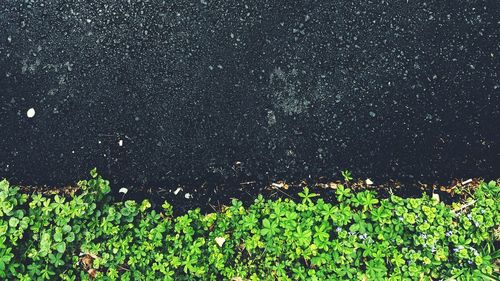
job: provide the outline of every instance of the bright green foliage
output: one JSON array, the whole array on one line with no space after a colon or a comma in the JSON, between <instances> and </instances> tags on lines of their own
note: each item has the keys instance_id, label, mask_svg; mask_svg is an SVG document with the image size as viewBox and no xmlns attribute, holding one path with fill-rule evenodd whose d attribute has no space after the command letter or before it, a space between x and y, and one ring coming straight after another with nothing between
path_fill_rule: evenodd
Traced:
<instances>
[{"instance_id":1,"label":"bright green foliage","mask_svg":"<svg viewBox=\"0 0 500 281\"><path fill-rule=\"evenodd\" d=\"M500 188L496 182L481 183L467 200L453 209L428 197L405 199L393 196L387 199L378 199L372 191L353 193L347 187L338 186L336 203L328 203L306 188L300 195L300 203L288 199L271 201L260 196L246 209L239 200L234 200L223 212L204 215L197 208L174 218L171 205L165 202L160 212L152 210L148 201L112 203L106 194L110 191L109 182L103 179L93 170L91 180L79 182L81 192L71 197L22 194L5 180L0 182L0 280L89 280L92 273L99 280L235 280L433 280L450 278L460 280L499 280L494 261L500 257L493 243L498 237L500 216L499 207ZM81 260L90 256L91 262Z\"/></svg>"},{"instance_id":2,"label":"bright green foliage","mask_svg":"<svg viewBox=\"0 0 500 281\"><path fill-rule=\"evenodd\" d=\"M341 173L345 181L348 182L353 179L351 171L347 170L343 170L345 171L341 171Z\"/></svg>"}]
</instances>

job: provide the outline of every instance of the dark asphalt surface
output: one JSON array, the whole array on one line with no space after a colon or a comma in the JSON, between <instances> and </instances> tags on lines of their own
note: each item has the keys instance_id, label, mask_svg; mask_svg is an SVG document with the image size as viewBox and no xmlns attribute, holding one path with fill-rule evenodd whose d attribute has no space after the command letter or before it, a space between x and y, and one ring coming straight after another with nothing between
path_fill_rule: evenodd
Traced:
<instances>
[{"instance_id":1,"label":"dark asphalt surface","mask_svg":"<svg viewBox=\"0 0 500 281\"><path fill-rule=\"evenodd\" d=\"M187 185L179 195L194 193L192 200L207 200L212 197L211 182L261 181L339 178L340 169L350 169L355 176L383 181L391 178L407 181L448 181L455 177L500 177L500 3L496 1L412 1L170 1L60 0L32 1L2 0L0 6L0 175L16 183L59 186L87 176L94 165L117 186L176 189L177 184ZM218 192L239 195L228 186ZM29 108L35 109L35 117L27 118ZM205 183L205 188L192 189Z\"/></svg>"}]
</instances>

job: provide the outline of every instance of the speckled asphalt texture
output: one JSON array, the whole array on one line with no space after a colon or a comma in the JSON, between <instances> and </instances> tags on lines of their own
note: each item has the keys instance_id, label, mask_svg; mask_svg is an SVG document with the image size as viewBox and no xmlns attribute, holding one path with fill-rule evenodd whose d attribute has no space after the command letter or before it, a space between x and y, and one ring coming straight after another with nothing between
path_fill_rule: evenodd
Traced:
<instances>
[{"instance_id":1,"label":"speckled asphalt texture","mask_svg":"<svg viewBox=\"0 0 500 281\"><path fill-rule=\"evenodd\" d=\"M412 181L449 180L455 177L500 177L500 3L496 1L399 0L395 1L274 1L46 0L1 0L0 5L0 177L7 177L16 183L62 185L86 176L94 165L117 186L173 188L178 184L193 185L234 179L263 181L338 178L340 169L351 169L355 176L386 180L390 178ZM183 192L194 193L194 199L207 200L212 191L184 186Z\"/></svg>"}]
</instances>

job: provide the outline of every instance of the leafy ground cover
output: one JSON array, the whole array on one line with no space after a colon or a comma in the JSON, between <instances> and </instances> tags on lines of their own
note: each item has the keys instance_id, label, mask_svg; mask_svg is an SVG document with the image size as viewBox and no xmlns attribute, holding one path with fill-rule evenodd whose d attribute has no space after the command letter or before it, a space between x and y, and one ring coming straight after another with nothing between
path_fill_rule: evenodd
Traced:
<instances>
[{"instance_id":1,"label":"leafy ground cover","mask_svg":"<svg viewBox=\"0 0 500 281\"><path fill-rule=\"evenodd\" d=\"M115 203L111 200L109 183L93 170L89 180L80 181L74 194L66 196L23 193L3 179L0 184L0 280L86 280L95 278L101 280L365 280L498 280L498 259L500 255L496 247L500 234L499 196L500 186L496 181L477 183L465 201L447 205L424 194L421 198L403 198L393 195L384 199L377 198L373 191L354 192L343 185L337 185L335 201L327 202L306 187L297 195L301 198L296 202L289 199L265 200L261 195L248 207L236 199L219 213L202 214L199 209L190 210L184 215L174 216L172 206L165 201L161 210L153 210L149 201L136 202L131 200Z\"/></svg>"}]
</instances>

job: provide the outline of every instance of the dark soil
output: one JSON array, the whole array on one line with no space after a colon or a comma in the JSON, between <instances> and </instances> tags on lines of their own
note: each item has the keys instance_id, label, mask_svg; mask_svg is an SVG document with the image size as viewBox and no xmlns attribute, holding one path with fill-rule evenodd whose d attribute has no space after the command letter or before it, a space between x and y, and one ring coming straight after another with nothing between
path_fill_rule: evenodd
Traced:
<instances>
[{"instance_id":1,"label":"dark soil","mask_svg":"<svg viewBox=\"0 0 500 281\"><path fill-rule=\"evenodd\" d=\"M387 198L394 194L404 198L417 198L425 194L430 197L437 193L441 202L449 205L455 202L463 201L472 194L481 179L452 180L452 184L448 186L422 183L406 184L396 181L390 181L383 184L368 184L362 180L344 182L344 181L308 183L304 181L296 183L289 183L280 181L267 185L255 182L223 183L217 186L211 186L206 184L194 189L202 192L192 194L193 198L188 200L183 195L183 191L174 196L171 191L163 192L159 189L137 189L129 190L126 194L120 193L116 187L112 188L113 201L118 202L126 200L135 200L139 202L147 198L152 204L152 208L161 211L161 205L166 201L173 205L175 215L182 214L193 208L200 208L203 213L220 212L224 206L230 205L232 199L239 199L246 207L254 202L258 194L262 194L267 199L288 198L296 202L302 201L298 194L305 187L309 187L310 191L318 194L327 202L337 202L335 193L337 186L341 184L355 192L366 190L374 191L379 199ZM73 186L54 188L55 187L25 186L20 187L23 193L41 193L47 195L59 194L68 196L79 192L79 187ZM234 190L230 193L226 192L218 193L221 191ZM189 188L178 186L184 190ZM194 198L202 198L195 201Z\"/></svg>"}]
</instances>

